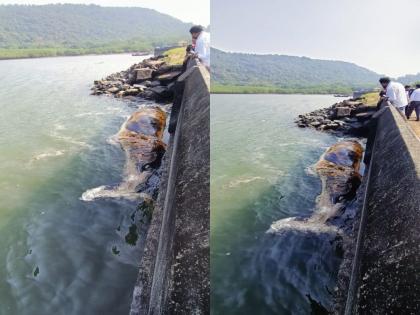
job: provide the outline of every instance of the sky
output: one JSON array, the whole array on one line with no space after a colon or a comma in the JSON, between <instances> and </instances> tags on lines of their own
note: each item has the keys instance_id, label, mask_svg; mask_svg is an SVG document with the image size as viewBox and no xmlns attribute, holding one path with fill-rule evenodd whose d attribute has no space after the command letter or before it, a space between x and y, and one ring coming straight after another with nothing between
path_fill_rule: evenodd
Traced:
<instances>
[{"instance_id":1,"label":"sky","mask_svg":"<svg viewBox=\"0 0 420 315\"><path fill-rule=\"evenodd\" d=\"M207 26L210 22L210 0L86 0L63 0L59 1L51 0L0 0L0 4L39 4L62 3L85 4L95 4L103 6L134 6L154 9L162 13L165 13L177 18L185 22L190 22Z\"/></svg>"},{"instance_id":2,"label":"sky","mask_svg":"<svg viewBox=\"0 0 420 315\"><path fill-rule=\"evenodd\" d=\"M420 0L298 0L261 0L257 1L247 0L211 0L211 18L212 46L227 51L258 53L264 54L269 53L303 56L320 59L339 60L352 62L380 73L395 77L406 74L420 72L420 37L417 32L420 28Z\"/></svg>"}]
</instances>

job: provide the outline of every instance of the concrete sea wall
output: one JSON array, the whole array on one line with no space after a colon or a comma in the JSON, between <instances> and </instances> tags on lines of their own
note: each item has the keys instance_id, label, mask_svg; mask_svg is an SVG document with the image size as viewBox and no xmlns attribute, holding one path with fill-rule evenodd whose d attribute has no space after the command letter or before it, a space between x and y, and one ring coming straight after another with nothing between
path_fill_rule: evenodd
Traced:
<instances>
[{"instance_id":1,"label":"concrete sea wall","mask_svg":"<svg viewBox=\"0 0 420 315\"><path fill-rule=\"evenodd\" d=\"M164 159L160 191L149 231L137 281L134 291L130 315L145 314L210 314L209 251L210 205L209 167L210 163L210 93L210 77L208 71L196 62L190 62L188 69L178 80L175 98L175 104L179 99L180 107L173 109L171 123L176 122L176 128L170 139L167 152Z\"/></svg>"},{"instance_id":2,"label":"concrete sea wall","mask_svg":"<svg viewBox=\"0 0 420 315\"><path fill-rule=\"evenodd\" d=\"M367 158L370 162L359 194L360 208L360 216L355 228L356 241L351 254L352 258L342 265L341 276L348 274L346 288L340 288L344 291L342 304L337 313L342 314L419 314L420 308L420 140L401 114L393 107L387 106L380 111L371 137L368 141Z\"/></svg>"}]
</instances>

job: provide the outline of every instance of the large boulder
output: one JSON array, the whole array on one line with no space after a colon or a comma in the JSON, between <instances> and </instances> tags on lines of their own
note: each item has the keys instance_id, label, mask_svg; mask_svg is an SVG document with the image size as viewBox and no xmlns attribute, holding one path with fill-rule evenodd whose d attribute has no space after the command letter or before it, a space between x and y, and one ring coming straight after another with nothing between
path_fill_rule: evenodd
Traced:
<instances>
[{"instance_id":1,"label":"large boulder","mask_svg":"<svg viewBox=\"0 0 420 315\"><path fill-rule=\"evenodd\" d=\"M114 94L120 91L120 90L119 88L114 86L114 87L109 88L107 91L108 92Z\"/></svg>"},{"instance_id":2,"label":"large boulder","mask_svg":"<svg viewBox=\"0 0 420 315\"><path fill-rule=\"evenodd\" d=\"M140 68L134 70L136 74L136 80L137 82L141 82L152 79L153 69L147 68Z\"/></svg>"},{"instance_id":3,"label":"large boulder","mask_svg":"<svg viewBox=\"0 0 420 315\"><path fill-rule=\"evenodd\" d=\"M145 67L147 67L151 68L156 69L160 67L165 64L165 61L161 60L152 60L152 58L145 60L142 62Z\"/></svg>"},{"instance_id":4,"label":"large boulder","mask_svg":"<svg viewBox=\"0 0 420 315\"><path fill-rule=\"evenodd\" d=\"M179 76L180 76L182 72L180 71L174 71L166 73L156 76L155 79L156 79L163 83L165 83L173 81Z\"/></svg>"},{"instance_id":5,"label":"large boulder","mask_svg":"<svg viewBox=\"0 0 420 315\"><path fill-rule=\"evenodd\" d=\"M351 108L349 107L336 107L336 117L338 118L342 118L347 117L351 115Z\"/></svg>"},{"instance_id":6,"label":"large boulder","mask_svg":"<svg viewBox=\"0 0 420 315\"><path fill-rule=\"evenodd\" d=\"M148 89L153 92L156 99L161 100L167 99L171 97L172 96L172 92L165 86L155 86L157 87L152 87Z\"/></svg>"}]
</instances>

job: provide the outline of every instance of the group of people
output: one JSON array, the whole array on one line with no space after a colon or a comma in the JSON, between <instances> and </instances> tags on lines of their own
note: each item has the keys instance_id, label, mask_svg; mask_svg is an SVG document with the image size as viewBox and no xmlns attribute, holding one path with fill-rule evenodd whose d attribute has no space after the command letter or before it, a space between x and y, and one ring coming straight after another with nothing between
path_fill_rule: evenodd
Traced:
<instances>
[{"instance_id":1,"label":"group of people","mask_svg":"<svg viewBox=\"0 0 420 315\"><path fill-rule=\"evenodd\" d=\"M192 39L192 44L187 47L187 52L193 55L193 57L198 58L203 65L208 69L210 69L210 34L205 31L203 27L199 25L191 26L190 32Z\"/></svg>"},{"instance_id":2,"label":"group of people","mask_svg":"<svg viewBox=\"0 0 420 315\"><path fill-rule=\"evenodd\" d=\"M387 77L382 77L379 81L384 90L379 93L381 97L380 102L383 100L387 100L394 106L399 110L408 118L409 120L414 110L416 114L416 120L419 121L420 119L420 84L416 84L414 88L409 85L404 86L404 85L398 82L391 81L391 79Z\"/></svg>"}]
</instances>

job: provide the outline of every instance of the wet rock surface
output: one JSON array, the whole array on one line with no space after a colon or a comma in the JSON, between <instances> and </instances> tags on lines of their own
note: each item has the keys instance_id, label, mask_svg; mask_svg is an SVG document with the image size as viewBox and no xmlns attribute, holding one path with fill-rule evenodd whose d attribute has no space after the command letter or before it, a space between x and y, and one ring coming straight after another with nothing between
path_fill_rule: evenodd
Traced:
<instances>
[{"instance_id":1,"label":"wet rock surface","mask_svg":"<svg viewBox=\"0 0 420 315\"><path fill-rule=\"evenodd\" d=\"M94 81L94 85L92 88L92 95L107 95L120 98L135 97L163 102L170 101L174 94L174 83L182 73L183 69L183 65L169 65L164 60L164 56L159 56L146 59L139 63L132 65L129 69L116 73L110 75L103 79Z\"/></svg>"},{"instance_id":2,"label":"wet rock surface","mask_svg":"<svg viewBox=\"0 0 420 315\"><path fill-rule=\"evenodd\" d=\"M376 109L375 107L367 106L359 100L349 99L335 104L329 107L321 109L305 114L299 115L295 122L302 128L313 128L317 130L330 132L339 135L346 135L359 137L363 137L367 136L369 129L369 122Z\"/></svg>"}]
</instances>

